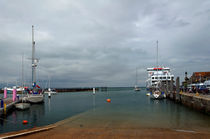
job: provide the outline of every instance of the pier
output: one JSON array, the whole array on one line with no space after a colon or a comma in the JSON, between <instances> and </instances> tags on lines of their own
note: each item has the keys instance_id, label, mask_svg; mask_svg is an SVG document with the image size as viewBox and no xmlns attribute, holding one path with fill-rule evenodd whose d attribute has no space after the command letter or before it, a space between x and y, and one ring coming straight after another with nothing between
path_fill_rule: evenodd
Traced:
<instances>
[{"instance_id":1,"label":"pier","mask_svg":"<svg viewBox=\"0 0 210 139\"><path fill-rule=\"evenodd\" d=\"M17 98L14 102L12 98L5 98L7 99L3 99L1 100L0 115L7 113L16 103L17 103L21 101L21 98Z\"/></svg>"},{"instance_id":2,"label":"pier","mask_svg":"<svg viewBox=\"0 0 210 139\"><path fill-rule=\"evenodd\" d=\"M209 115L210 115L210 95L205 95L192 93L186 92L178 92L180 93L175 92L174 93L170 93L167 97L167 98L172 100L178 103L180 103L186 106L194 109L205 113Z\"/></svg>"},{"instance_id":3,"label":"pier","mask_svg":"<svg viewBox=\"0 0 210 139\"><path fill-rule=\"evenodd\" d=\"M169 85L167 81L166 84L162 85L161 86L161 91L165 92L166 94L167 99L169 99L176 102L184 105L188 107L205 113L209 115L210 115L210 94L204 94L198 93L197 89L196 92L197 93L193 93L188 91L182 91L180 88L180 81L179 77L176 78L175 87L173 83L175 81L171 81Z\"/></svg>"}]
</instances>

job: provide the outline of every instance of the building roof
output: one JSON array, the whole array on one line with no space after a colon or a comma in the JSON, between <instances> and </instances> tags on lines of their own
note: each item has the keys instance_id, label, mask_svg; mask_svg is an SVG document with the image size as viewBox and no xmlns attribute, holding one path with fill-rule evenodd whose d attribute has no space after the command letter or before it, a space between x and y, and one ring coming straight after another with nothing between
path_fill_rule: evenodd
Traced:
<instances>
[{"instance_id":1,"label":"building roof","mask_svg":"<svg viewBox=\"0 0 210 139\"><path fill-rule=\"evenodd\" d=\"M210 72L194 72L192 76L197 77L201 77L199 76L206 77L210 77Z\"/></svg>"}]
</instances>

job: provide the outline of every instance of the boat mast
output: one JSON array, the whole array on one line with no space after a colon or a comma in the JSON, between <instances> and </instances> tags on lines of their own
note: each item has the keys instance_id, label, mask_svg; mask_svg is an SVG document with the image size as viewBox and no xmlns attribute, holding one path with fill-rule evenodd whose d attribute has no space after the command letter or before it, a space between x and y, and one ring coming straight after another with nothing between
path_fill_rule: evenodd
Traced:
<instances>
[{"instance_id":1,"label":"boat mast","mask_svg":"<svg viewBox=\"0 0 210 139\"><path fill-rule=\"evenodd\" d=\"M24 70L23 68L24 68L23 64L24 54L22 56L22 88L24 88L24 72L23 74Z\"/></svg>"},{"instance_id":2,"label":"boat mast","mask_svg":"<svg viewBox=\"0 0 210 139\"><path fill-rule=\"evenodd\" d=\"M136 70L136 84L135 84L137 87L137 67Z\"/></svg>"},{"instance_id":3,"label":"boat mast","mask_svg":"<svg viewBox=\"0 0 210 139\"><path fill-rule=\"evenodd\" d=\"M156 61L157 59L156 63L157 67L159 67L158 62L158 39L157 42L157 57Z\"/></svg>"},{"instance_id":4,"label":"boat mast","mask_svg":"<svg viewBox=\"0 0 210 139\"><path fill-rule=\"evenodd\" d=\"M33 91L35 89L36 85L36 65L35 52L35 48L34 33L34 27L32 24L32 85Z\"/></svg>"},{"instance_id":5,"label":"boat mast","mask_svg":"<svg viewBox=\"0 0 210 139\"><path fill-rule=\"evenodd\" d=\"M24 84L24 61L23 63L24 57L24 53L22 56L22 98L23 98L23 94ZM23 103L23 99L22 100Z\"/></svg>"},{"instance_id":6,"label":"boat mast","mask_svg":"<svg viewBox=\"0 0 210 139\"><path fill-rule=\"evenodd\" d=\"M158 88L159 80L160 82L159 77L160 79L159 75L159 71L158 58L158 39L157 42L157 59L156 63L157 67L157 75L158 81L156 86L156 90Z\"/></svg>"}]
</instances>

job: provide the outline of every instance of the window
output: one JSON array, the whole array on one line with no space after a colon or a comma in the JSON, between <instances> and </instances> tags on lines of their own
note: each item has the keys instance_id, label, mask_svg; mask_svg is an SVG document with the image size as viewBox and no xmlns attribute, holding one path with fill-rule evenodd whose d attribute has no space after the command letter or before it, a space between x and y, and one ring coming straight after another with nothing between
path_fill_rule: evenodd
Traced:
<instances>
[{"instance_id":1,"label":"window","mask_svg":"<svg viewBox=\"0 0 210 139\"><path fill-rule=\"evenodd\" d=\"M154 79L154 77L151 78Z\"/></svg>"},{"instance_id":2,"label":"window","mask_svg":"<svg viewBox=\"0 0 210 139\"><path fill-rule=\"evenodd\" d=\"M163 79L166 79L166 77L163 77Z\"/></svg>"},{"instance_id":3,"label":"window","mask_svg":"<svg viewBox=\"0 0 210 139\"><path fill-rule=\"evenodd\" d=\"M162 77L159 78L162 79Z\"/></svg>"},{"instance_id":4,"label":"window","mask_svg":"<svg viewBox=\"0 0 210 139\"><path fill-rule=\"evenodd\" d=\"M167 79L170 79L170 77L167 77Z\"/></svg>"},{"instance_id":5,"label":"window","mask_svg":"<svg viewBox=\"0 0 210 139\"><path fill-rule=\"evenodd\" d=\"M157 77L154 78L157 79Z\"/></svg>"}]
</instances>

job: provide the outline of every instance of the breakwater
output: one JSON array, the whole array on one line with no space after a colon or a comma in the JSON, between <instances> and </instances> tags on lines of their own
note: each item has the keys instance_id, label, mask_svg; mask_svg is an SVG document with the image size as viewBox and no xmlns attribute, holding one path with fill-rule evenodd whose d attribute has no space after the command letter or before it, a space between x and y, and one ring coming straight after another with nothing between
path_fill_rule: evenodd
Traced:
<instances>
[{"instance_id":1,"label":"breakwater","mask_svg":"<svg viewBox=\"0 0 210 139\"><path fill-rule=\"evenodd\" d=\"M55 88L56 92L76 92L89 91L93 91L93 88ZM4 93L4 90L0 90L0 93ZM95 88L96 91L100 90L98 89L100 88ZM17 92L19 94L23 92ZM45 90L47 90L46 88Z\"/></svg>"},{"instance_id":2,"label":"breakwater","mask_svg":"<svg viewBox=\"0 0 210 139\"><path fill-rule=\"evenodd\" d=\"M89 91L93 91L93 88L56 88L56 90L55 88L56 92L76 92ZM95 89L98 90L98 88Z\"/></svg>"}]
</instances>

